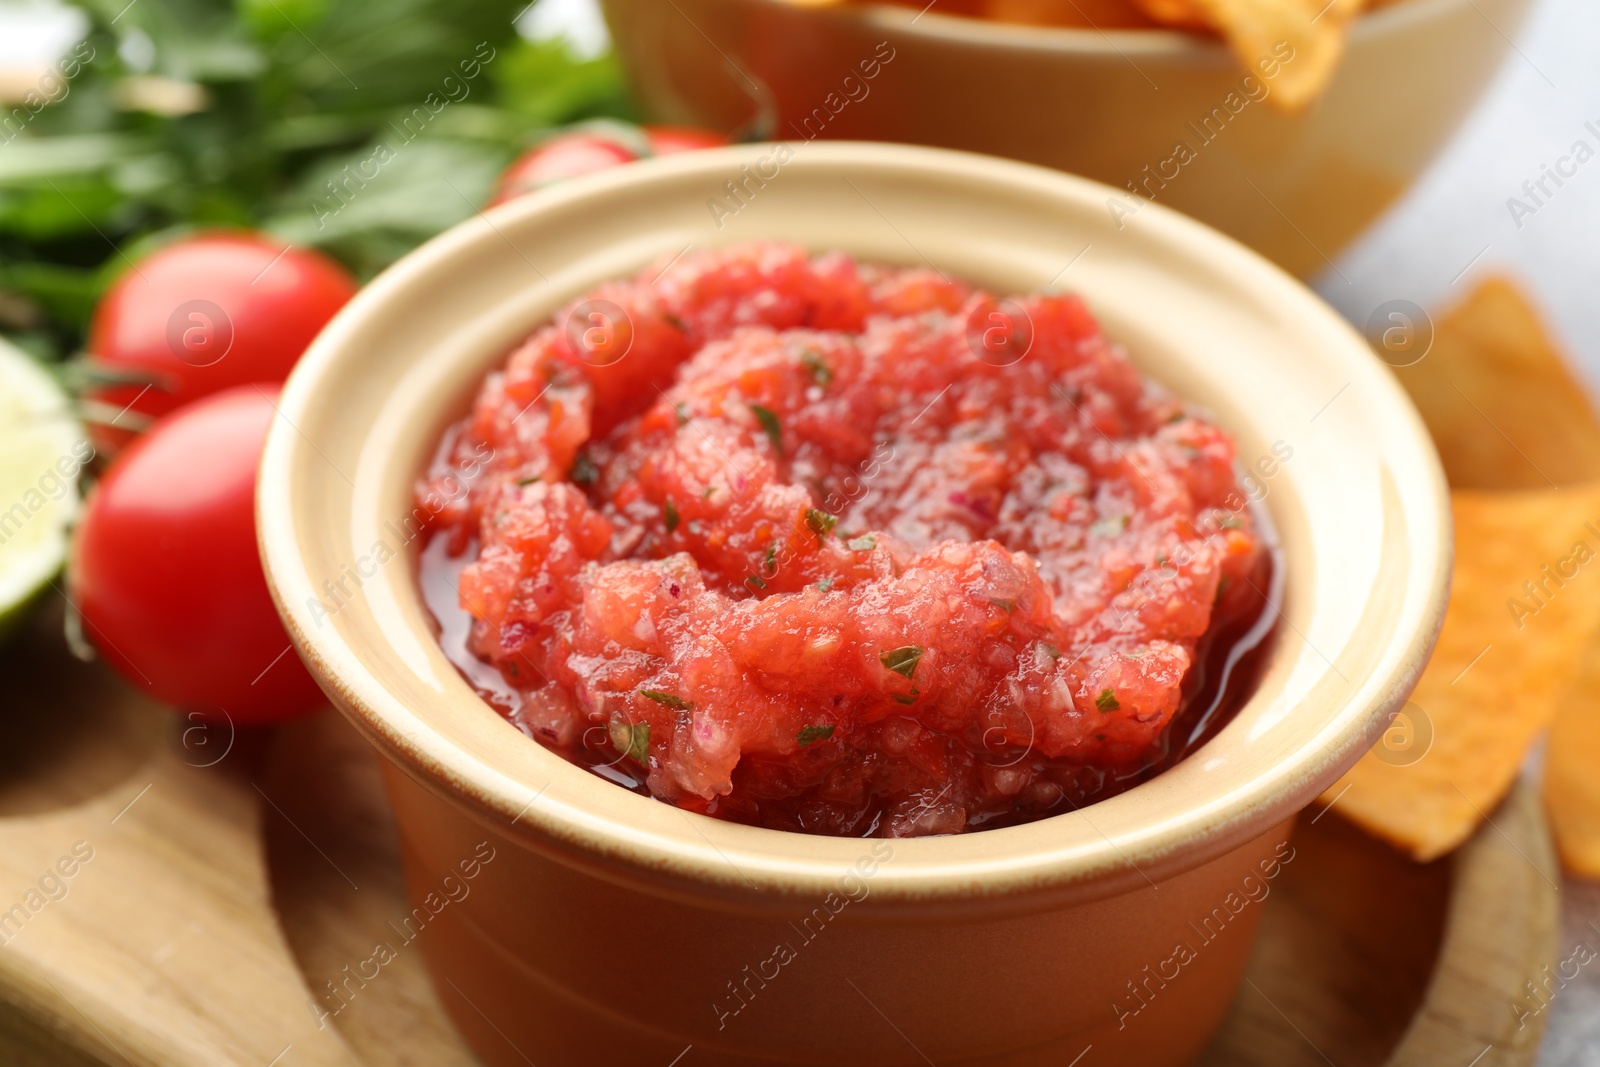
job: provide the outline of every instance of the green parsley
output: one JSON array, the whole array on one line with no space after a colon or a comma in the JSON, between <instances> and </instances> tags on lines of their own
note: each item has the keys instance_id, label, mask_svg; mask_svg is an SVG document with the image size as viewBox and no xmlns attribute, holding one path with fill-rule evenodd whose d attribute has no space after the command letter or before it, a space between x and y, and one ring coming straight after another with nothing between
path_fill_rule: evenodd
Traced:
<instances>
[{"instance_id":1,"label":"green parsley","mask_svg":"<svg viewBox=\"0 0 1600 1067\"><path fill-rule=\"evenodd\" d=\"M1098 536L1107 537L1114 536L1126 530L1129 524L1129 516L1123 515L1114 517L1104 518L1091 525L1091 532Z\"/></svg>"},{"instance_id":2,"label":"green parsley","mask_svg":"<svg viewBox=\"0 0 1600 1067\"><path fill-rule=\"evenodd\" d=\"M1219 526L1224 529L1237 529L1241 528L1243 524L1241 519L1236 515L1230 515L1223 516L1219 521Z\"/></svg>"},{"instance_id":3,"label":"green parsley","mask_svg":"<svg viewBox=\"0 0 1600 1067\"><path fill-rule=\"evenodd\" d=\"M867 534L851 539L846 542L847 547L856 551L870 551L876 548L876 541L874 535L870 534Z\"/></svg>"},{"instance_id":4,"label":"green parsley","mask_svg":"<svg viewBox=\"0 0 1600 1067\"><path fill-rule=\"evenodd\" d=\"M692 706L690 702L674 694L658 690L640 689L639 694L651 700L668 707L681 710L688 709Z\"/></svg>"},{"instance_id":5,"label":"green parsley","mask_svg":"<svg viewBox=\"0 0 1600 1067\"><path fill-rule=\"evenodd\" d=\"M1096 707L1103 712L1109 713L1120 709L1121 705L1112 689L1107 688L1102 690L1095 700Z\"/></svg>"},{"instance_id":6,"label":"green parsley","mask_svg":"<svg viewBox=\"0 0 1600 1067\"><path fill-rule=\"evenodd\" d=\"M767 588L767 584L761 577L754 575L750 575L745 578L745 584L755 590L759 590Z\"/></svg>"},{"instance_id":7,"label":"green parsley","mask_svg":"<svg viewBox=\"0 0 1600 1067\"><path fill-rule=\"evenodd\" d=\"M908 679L912 678L924 651L921 646L909 645L880 653L880 661L885 668L899 674Z\"/></svg>"},{"instance_id":8,"label":"green parsley","mask_svg":"<svg viewBox=\"0 0 1600 1067\"><path fill-rule=\"evenodd\" d=\"M771 442L778 455L783 456L782 432L778 416L768 408L758 404L750 403L749 407L763 430Z\"/></svg>"},{"instance_id":9,"label":"green parsley","mask_svg":"<svg viewBox=\"0 0 1600 1067\"><path fill-rule=\"evenodd\" d=\"M891 694L893 699L898 703L905 705L910 705L916 702L917 694L915 691L910 694L901 694L899 693Z\"/></svg>"},{"instance_id":10,"label":"green parsley","mask_svg":"<svg viewBox=\"0 0 1600 1067\"><path fill-rule=\"evenodd\" d=\"M663 313L662 317L665 321L676 329L682 332L686 332L687 327L683 319L675 314L669 313Z\"/></svg>"},{"instance_id":11,"label":"green parsley","mask_svg":"<svg viewBox=\"0 0 1600 1067\"><path fill-rule=\"evenodd\" d=\"M680 402L674 405L674 409L678 425L681 426L688 423L689 417L685 403Z\"/></svg>"},{"instance_id":12,"label":"green parsley","mask_svg":"<svg viewBox=\"0 0 1600 1067\"><path fill-rule=\"evenodd\" d=\"M838 517L825 511L813 508L807 508L804 514L806 526L820 538L832 532L837 525Z\"/></svg>"},{"instance_id":13,"label":"green parsley","mask_svg":"<svg viewBox=\"0 0 1600 1067\"><path fill-rule=\"evenodd\" d=\"M608 728L608 735L614 747L625 756L633 759L643 766L648 767L650 727L648 723L628 724L614 721Z\"/></svg>"},{"instance_id":14,"label":"green parsley","mask_svg":"<svg viewBox=\"0 0 1600 1067\"><path fill-rule=\"evenodd\" d=\"M810 372L814 382L820 386L827 386L832 380L834 376L833 371L816 351L808 349L802 353L801 359L803 364Z\"/></svg>"},{"instance_id":15,"label":"green parsley","mask_svg":"<svg viewBox=\"0 0 1600 1067\"><path fill-rule=\"evenodd\" d=\"M534 475L526 478L519 479L517 483L519 487L526 487L534 484L540 481L540 475Z\"/></svg>"},{"instance_id":16,"label":"green parsley","mask_svg":"<svg viewBox=\"0 0 1600 1067\"><path fill-rule=\"evenodd\" d=\"M582 486L591 486L598 480L599 470L587 453L580 450L576 456L569 473L570 480L575 484Z\"/></svg>"},{"instance_id":17,"label":"green parsley","mask_svg":"<svg viewBox=\"0 0 1600 1067\"><path fill-rule=\"evenodd\" d=\"M827 577L816 582L815 585L819 590L825 593L831 590L835 580L833 577Z\"/></svg>"},{"instance_id":18,"label":"green parsley","mask_svg":"<svg viewBox=\"0 0 1600 1067\"><path fill-rule=\"evenodd\" d=\"M817 741L825 740L831 737L835 730L835 725L831 724L824 725L807 725L802 727L798 734L798 742L801 747L805 747Z\"/></svg>"},{"instance_id":19,"label":"green parsley","mask_svg":"<svg viewBox=\"0 0 1600 1067\"><path fill-rule=\"evenodd\" d=\"M663 505L663 516L665 527L668 533L672 533L680 523L680 516L670 496Z\"/></svg>"}]
</instances>

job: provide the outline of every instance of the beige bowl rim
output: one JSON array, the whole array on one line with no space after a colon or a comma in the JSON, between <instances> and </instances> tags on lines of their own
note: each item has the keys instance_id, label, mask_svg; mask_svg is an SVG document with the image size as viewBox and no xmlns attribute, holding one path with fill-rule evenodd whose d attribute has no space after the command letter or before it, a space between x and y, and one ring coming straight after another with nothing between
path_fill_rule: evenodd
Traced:
<instances>
[{"instance_id":1,"label":"beige bowl rim","mask_svg":"<svg viewBox=\"0 0 1600 1067\"><path fill-rule=\"evenodd\" d=\"M660 893L723 898L751 908L780 897L813 899L831 890L866 853L871 842L764 830L687 813L618 788L529 741L479 700L458 676L435 714L494 732L532 772L519 780L399 699L383 679L411 669L361 605L325 627L314 626L307 602L343 560L316 547L327 524L311 501L344 491L319 465L318 435L370 435L327 391L326 381L367 365L361 386L382 393L395 384L364 337L420 294L471 276L475 264L558 219L569 228L604 212L630 212L647 227L652 205L705 188L773 147L754 144L641 162L527 196L460 224L408 255L368 285L317 339L285 385L258 479L258 533L270 587L294 644L334 701L384 754L421 782L526 845L620 880L653 885ZM1310 802L1369 747L1411 690L1437 636L1447 593L1452 544L1448 494L1428 433L1398 384L1352 328L1304 286L1248 249L1177 212L1147 204L1139 214L1140 240L1167 253L1134 265L1150 272L1204 269L1199 299L1236 302L1300 336L1329 381L1345 380L1359 407L1336 407L1317 432L1351 435L1337 411L1354 411L1382 442L1344 441L1373 455L1371 497L1384 500L1383 512L1340 519L1358 534L1399 530L1408 564L1389 576L1393 588L1346 590L1373 631L1360 655L1329 652L1355 674L1341 688L1292 633L1283 632L1271 656L1315 677L1292 731L1294 742L1281 759L1263 761L1238 729L1226 729L1176 770L1088 809L1025 825L959 836L894 841L894 860L874 874L873 899L917 904L1097 896L1137 889L1212 859L1264 833ZM933 197L951 218L963 204L1028 202L1097 218L1115 189L1051 170L968 153L876 143L816 142L786 166L784 182L888 181ZM1287 463L1283 491L1307 498L1323 490ZM1222 770L1179 774L1189 763L1224 756ZM416 581L408 576L395 594L416 599ZM428 400L442 412L456 399Z\"/></svg>"}]
</instances>

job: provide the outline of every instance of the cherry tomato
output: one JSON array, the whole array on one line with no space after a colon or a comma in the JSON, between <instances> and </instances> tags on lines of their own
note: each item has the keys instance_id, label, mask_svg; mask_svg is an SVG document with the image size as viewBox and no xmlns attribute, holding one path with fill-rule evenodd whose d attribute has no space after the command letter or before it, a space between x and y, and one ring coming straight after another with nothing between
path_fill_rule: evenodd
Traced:
<instances>
[{"instance_id":1,"label":"cherry tomato","mask_svg":"<svg viewBox=\"0 0 1600 1067\"><path fill-rule=\"evenodd\" d=\"M543 142L521 155L502 173L490 204L496 205L555 182L607 169L640 158L629 147L598 134L583 131L557 135Z\"/></svg>"},{"instance_id":2,"label":"cherry tomato","mask_svg":"<svg viewBox=\"0 0 1600 1067\"><path fill-rule=\"evenodd\" d=\"M113 416L125 409L134 416L157 417L220 390L251 382L282 382L313 338L358 289L355 280L337 263L316 251L286 246L265 235L246 232L213 232L174 241L136 262L113 283L93 315L88 342L89 354L99 369L110 375L144 380L96 387L87 394ZM132 438L122 416L96 433L103 448L112 452Z\"/></svg>"},{"instance_id":3,"label":"cherry tomato","mask_svg":"<svg viewBox=\"0 0 1600 1067\"><path fill-rule=\"evenodd\" d=\"M516 159L499 178L490 206L497 205L552 183L604 170L651 155L666 155L728 144L726 137L710 131L684 127L645 127L639 130L615 124L574 130L548 138Z\"/></svg>"},{"instance_id":4,"label":"cherry tomato","mask_svg":"<svg viewBox=\"0 0 1600 1067\"><path fill-rule=\"evenodd\" d=\"M665 155L724 146L729 143L727 137L710 131L691 127L659 126L645 126L644 131L654 155Z\"/></svg>"},{"instance_id":5,"label":"cherry tomato","mask_svg":"<svg viewBox=\"0 0 1600 1067\"><path fill-rule=\"evenodd\" d=\"M166 418L117 457L90 495L73 544L69 581L89 641L133 685L179 710L228 719L240 726L278 722L321 705L323 697L290 645L268 592L257 549L253 500L257 465L276 402L276 384L240 386L205 398Z\"/></svg>"}]
</instances>

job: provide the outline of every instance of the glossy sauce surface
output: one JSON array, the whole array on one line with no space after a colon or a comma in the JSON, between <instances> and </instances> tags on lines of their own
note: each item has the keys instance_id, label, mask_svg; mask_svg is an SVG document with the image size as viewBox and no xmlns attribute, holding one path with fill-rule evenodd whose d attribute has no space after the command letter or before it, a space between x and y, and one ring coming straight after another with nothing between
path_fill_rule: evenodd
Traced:
<instances>
[{"instance_id":1,"label":"glossy sauce surface","mask_svg":"<svg viewBox=\"0 0 1600 1067\"><path fill-rule=\"evenodd\" d=\"M769 244L690 254L598 290L537 332L486 380L469 415L449 431L417 496L433 519L421 577L447 653L479 691L531 737L615 781L691 810L768 827L851 836L950 833L1035 819L1116 793L1170 764L1215 732L1247 695L1273 623L1277 575L1268 532L1240 485L1232 439L1200 413L1143 379L1074 296L997 298L930 270L892 270Z\"/></svg>"}]
</instances>

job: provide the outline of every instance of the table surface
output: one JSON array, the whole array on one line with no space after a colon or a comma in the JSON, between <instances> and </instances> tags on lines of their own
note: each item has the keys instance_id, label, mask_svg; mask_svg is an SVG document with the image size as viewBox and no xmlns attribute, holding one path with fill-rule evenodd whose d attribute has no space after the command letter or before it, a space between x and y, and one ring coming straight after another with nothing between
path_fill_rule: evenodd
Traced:
<instances>
[{"instance_id":1,"label":"table surface","mask_svg":"<svg viewBox=\"0 0 1600 1067\"><path fill-rule=\"evenodd\" d=\"M1463 296L1473 278L1498 270L1521 280L1547 314L1593 389L1600 383L1600 157L1590 160L1551 195L1536 205L1522 189L1581 141L1600 151L1600 5L1593 0L1540 0L1481 105L1435 164L1392 211L1313 285L1350 320L1363 323L1377 305L1399 297L1435 309ZM1550 1028L1538 1067L1595 1067L1600 1064L1600 963L1595 963L1558 989L1550 1004ZM60 22L40 13L41 4L0 1L0 59L13 62L60 38ZM1565 918L1559 956L1566 959L1581 942L1600 951L1600 884L1568 881L1565 887ZM542 0L535 32L559 32L565 24L591 49L597 24L592 0ZM1515 196L1537 209L1518 220L1507 201Z\"/></svg>"}]
</instances>

